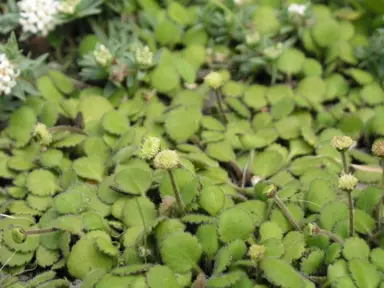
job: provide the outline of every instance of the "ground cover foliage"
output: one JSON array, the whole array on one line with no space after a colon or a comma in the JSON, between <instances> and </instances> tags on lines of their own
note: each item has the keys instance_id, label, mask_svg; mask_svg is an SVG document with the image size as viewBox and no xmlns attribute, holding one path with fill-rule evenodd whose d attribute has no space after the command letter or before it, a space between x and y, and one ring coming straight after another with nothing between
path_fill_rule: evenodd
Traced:
<instances>
[{"instance_id":1,"label":"ground cover foliage","mask_svg":"<svg viewBox=\"0 0 384 288\"><path fill-rule=\"evenodd\" d=\"M383 1L304 1L256 0L251 1L93 0L10 0L0 5L0 31L3 36L0 48L0 102L1 106L0 159L0 288L72 287L73 283L83 288L127 287L174 288L180 287L291 288L307 287L364 288L384 287L383 178L384 136L384 70Z\"/></svg>"}]
</instances>

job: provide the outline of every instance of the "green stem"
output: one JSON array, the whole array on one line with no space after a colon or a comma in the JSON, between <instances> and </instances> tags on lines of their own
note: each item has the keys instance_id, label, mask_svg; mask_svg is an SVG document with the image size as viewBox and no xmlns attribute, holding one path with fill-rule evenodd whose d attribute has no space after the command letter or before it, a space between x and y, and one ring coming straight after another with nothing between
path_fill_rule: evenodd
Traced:
<instances>
[{"instance_id":1,"label":"green stem","mask_svg":"<svg viewBox=\"0 0 384 288\"><path fill-rule=\"evenodd\" d=\"M218 106L219 111L220 115L222 118L224 123L227 124L228 122L228 120L225 114L222 102L222 99L220 93L218 89L214 89L214 92Z\"/></svg>"},{"instance_id":2,"label":"green stem","mask_svg":"<svg viewBox=\"0 0 384 288\"><path fill-rule=\"evenodd\" d=\"M49 129L50 132L67 131L81 134L86 135L88 134L81 129L76 127L64 125L59 125L61 126L56 126Z\"/></svg>"},{"instance_id":3,"label":"green stem","mask_svg":"<svg viewBox=\"0 0 384 288\"><path fill-rule=\"evenodd\" d=\"M333 240L333 241L338 243L342 243L344 242L343 239L338 236L327 230L321 229L319 228L316 234L317 235L322 235L328 237Z\"/></svg>"},{"instance_id":4,"label":"green stem","mask_svg":"<svg viewBox=\"0 0 384 288\"><path fill-rule=\"evenodd\" d=\"M278 207L280 208L283 213L287 218L291 224L296 230L301 231L301 229L294 217L283 202L277 195L277 193L275 193L274 198L273 198Z\"/></svg>"},{"instance_id":5,"label":"green stem","mask_svg":"<svg viewBox=\"0 0 384 288\"><path fill-rule=\"evenodd\" d=\"M45 234L55 232L59 230L58 228L50 227L52 228L48 228L36 229L26 230L24 231L25 235L34 235Z\"/></svg>"},{"instance_id":6,"label":"green stem","mask_svg":"<svg viewBox=\"0 0 384 288\"><path fill-rule=\"evenodd\" d=\"M353 235L354 237L354 209L352 195L351 191L347 191L348 196L349 212L349 230L351 238Z\"/></svg>"},{"instance_id":7,"label":"green stem","mask_svg":"<svg viewBox=\"0 0 384 288\"><path fill-rule=\"evenodd\" d=\"M345 151L341 151L341 155L342 159L343 167L345 173L348 173L349 171L346 158L346 154Z\"/></svg>"},{"instance_id":8,"label":"green stem","mask_svg":"<svg viewBox=\"0 0 384 288\"><path fill-rule=\"evenodd\" d=\"M379 200L377 211L377 229L380 233L381 230L382 210L384 195L383 191ZM384 160L382 159L381 158L380 165L381 163L382 173L382 177L380 185L381 189L384 189Z\"/></svg>"},{"instance_id":9,"label":"green stem","mask_svg":"<svg viewBox=\"0 0 384 288\"><path fill-rule=\"evenodd\" d=\"M171 184L172 185L176 200L177 203L180 211L183 215L184 213L184 205L182 201L180 193L175 180L174 175L172 170L170 169L171 170L167 170L170 178Z\"/></svg>"}]
</instances>

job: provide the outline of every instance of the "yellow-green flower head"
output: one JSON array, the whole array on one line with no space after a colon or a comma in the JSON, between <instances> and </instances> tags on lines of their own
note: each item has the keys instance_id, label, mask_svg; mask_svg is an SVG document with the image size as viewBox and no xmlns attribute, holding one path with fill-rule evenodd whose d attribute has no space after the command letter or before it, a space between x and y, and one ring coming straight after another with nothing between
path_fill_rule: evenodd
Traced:
<instances>
[{"instance_id":1,"label":"yellow-green flower head","mask_svg":"<svg viewBox=\"0 0 384 288\"><path fill-rule=\"evenodd\" d=\"M52 136L48 129L46 125L42 123L37 123L34 128L33 135L40 143L40 144L44 146L48 146L51 144L52 140Z\"/></svg>"},{"instance_id":2,"label":"yellow-green flower head","mask_svg":"<svg viewBox=\"0 0 384 288\"><path fill-rule=\"evenodd\" d=\"M26 235L25 232L22 228L18 227L13 227L11 231L13 241L18 244L24 243L26 239Z\"/></svg>"},{"instance_id":3,"label":"yellow-green flower head","mask_svg":"<svg viewBox=\"0 0 384 288\"><path fill-rule=\"evenodd\" d=\"M248 251L248 255L251 259L252 260L256 260L262 258L265 253L266 249L264 245L262 245L252 244L249 249Z\"/></svg>"},{"instance_id":4,"label":"yellow-green flower head","mask_svg":"<svg viewBox=\"0 0 384 288\"><path fill-rule=\"evenodd\" d=\"M384 141L379 141L375 143L374 143L372 147L372 151L374 155L380 157L384 158Z\"/></svg>"},{"instance_id":5,"label":"yellow-green flower head","mask_svg":"<svg viewBox=\"0 0 384 288\"><path fill-rule=\"evenodd\" d=\"M101 44L97 46L93 53L93 55L97 63L104 67L105 67L109 66L112 62L113 60L113 56L107 48L107 47Z\"/></svg>"},{"instance_id":6,"label":"yellow-green flower head","mask_svg":"<svg viewBox=\"0 0 384 288\"><path fill-rule=\"evenodd\" d=\"M331 141L331 145L335 148L340 151L345 151L349 149L354 143L354 141L348 136L334 136L332 140Z\"/></svg>"},{"instance_id":7,"label":"yellow-green flower head","mask_svg":"<svg viewBox=\"0 0 384 288\"><path fill-rule=\"evenodd\" d=\"M350 174L342 174L339 178L339 188L346 191L352 191L356 186L358 182L358 180L354 175Z\"/></svg>"},{"instance_id":8,"label":"yellow-green flower head","mask_svg":"<svg viewBox=\"0 0 384 288\"><path fill-rule=\"evenodd\" d=\"M169 170L178 167L179 163L179 157L177 153L173 150L164 150L157 154L154 160L154 164L157 169L162 169Z\"/></svg>"},{"instance_id":9,"label":"yellow-green flower head","mask_svg":"<svg viewBox=\"0 0 384 288\"><path fill-rule=\"evenodd\" d=\"M224 80L221 74L217 72L210 72L209 74L205 76L204 81L209 87L216 90L220 88L224 83Z\"/></svg>"},{"instance_id":10,"label":"yellow-green flower head","mask_svg":"<svg viewBox=\"0 0 384 288\"><path fill-rule=\"evenodd\" d=\"M276 46L267 47L263 52L264 56L271 60L275 60L280 57L284 50L284 45L280 42L275 45Z\"/></svg>"},{"instance_id":11,"label":"yellow-green flower head","mask_svg":"<svg viewBox=\"0 0 384 288\"><path fill-rule=\"evenodd\" d=\"M150 50L148 46L145 46L144 48L136 50L136 62L140 68L141 69L146 69L150 68L153 64L153 54Z\"/></svg>"},{"instance_id":12,"label":"yellow-green flower head","mask_svg":"<svg viewBox=\"0 0 384 288\"><path fill-rule=\"evenodd\" d=\"M141 158L147 160L149 160L155 157L159 152L161 143L160 144L160 139L156 137L147 137L142 144L141 147L140 153L139 153Z\"/></svg>"}]
</instances>

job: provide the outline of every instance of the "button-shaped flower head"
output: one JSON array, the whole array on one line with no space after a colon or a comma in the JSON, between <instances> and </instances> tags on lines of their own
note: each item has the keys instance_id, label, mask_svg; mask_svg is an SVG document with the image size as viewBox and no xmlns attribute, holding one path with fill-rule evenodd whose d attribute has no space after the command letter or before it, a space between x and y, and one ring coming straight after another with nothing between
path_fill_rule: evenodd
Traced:
<instances>
[{"instance_id":1,"label":"button-shaped flower head","mask_svg":"<svg viewBox=\"0 0 384 288\"><path fill-rule=\"evenodd\" d=\"M55 0L22 0L17 3L19 9L20 15L19 22L22 27L23 32L34 34L39 34L43 36L47 36L49 32L55 28L56 24L56 16L59 11L59 2Z\"/></svg>"},{"instance_id":2,"label":"button-shaped flower head","mask_svg":"<svg viewBox=\"0 0 384 288\"><path fill-rule=\"evenodd\" d=\"M156 137L147 137L142 144L141 147L139 154L142 159L149 160L155 157L159 152L161 143L160 144L160 139Z\"/></svg>"},{"instance_id":3,"label":"button-shaped flower head","mask_svg":"<svg viewBox=\"0 0 384 288\"><path fill-rule=\"evenodd\" d=\"M251 259L252 260L257 260L261 258L264 254L266 250L265 246L263 245L252 244L249 249L248 251L248 255Z\"/></svg>"},{"instance_id":4,"label":"button-shaped flower head","mask_svg":"<svg viewBox=\"0 0 384 288\"><path fill-rule=\"evenodd\" d=\"M210 72L209 74L205 76L204 81L209 87L216 90L220 88L224 83L224 80L221 74L217 72Z\"/></svg>"},{"instance_id":5,"label":"button-shaped flower head","mask_svg":"<svg viewBox=\"0 0 384 288\"><path fill-rule=\"evenodd\" d=\"M384 141L378 141L374 143L372 147L372 151L374 155L379 157L384 158Z\"/></svg>"},{"instance_id":6,"label":"button-shaped flower head","mask_svg":"<svg viewBox=\"0 0 384 288\"><path fill-rule=\"evenodd\" d=\"M146 47L140 49L136 49L135 54L136 52L136 62L140 69L146 69L150 68L153 64L153 54L150 50L148 46L144 46Z\"/></svg>"},{"instance_id":7,"label":"button-shaped flower head","mask_svg":"<svg viewBox=\"0 0 384 288\"><path fill-rule=\"evenodd\" d=\"M105 67L109 66L112 62L113 60L113 56L110 52L107 47L101 44L97 46L93 53L94 56L97 63L104 67Z\"/></svg>"},{"instance_id":8,"label":"button-shaped flower head","mask_svg":"<svg viewBox=\"0 0 384 288\"><path fill-rule=\"evenodd\" d=\"M0 53L0 95L3 94L7 95L11 93L12 88L17 84L16 81L20 73L21 72L17 69L15 67L7 57L4 53Z\"/></svg>"},{"instance_id":9,"label":"button-shaped flower head","mask_svg":"<svg viewBox=\"0 0 384 288\"><path fill-rule=\"evenodd\" d=\"M179 157L175 150L164 150L157 154L154 160L154 164L157 169L163 169L168 170L179 167Z\"/></svg>"},{"instance_id":10,"label":"button-shaped flower head","mask_svg":"<svg viewBox=\"0 0 384 288\"><path fill-rule=\"evenodd\" d=\"M346 191L352 191L356 186L358 182L358 180L354 175L350 174L342 174L339 178L339 188Z\"/></svg>"},{"instance_id":11,"label":"button-shaped flower head","mask_svg":"<svg viewBox=\"0 0 384 288\"><path fill-rule=\"evenodd\" d=\"M46 125L42 123L37 123L34 128L33 135L40 143L40 144L44 146L48 146L51 144L52 140L52 136Z\"/></svg>"},{"instance_id":12,"label":"button-shaped flower head","mask_svg":"<svg viewBox=\"0 0 384 288\"><path fill-rule=\"evenodd\" d=\"M307 5L293 3L288 7L288 11L290 14L294 14L302 16L304 15L307 9Z\"/></svg>"},{"instance_id":13,"label":"button-shaped flower head","mask_svg":"<svg viewBox=\"0 0 384 288\"><path fill-rule=\"evenodd\" d=\"M345 151L349 149L355 142L348 136L334 136L332 140L331 141L331 145L335 148L340 151Z\"/></svg>"}]
</instances>

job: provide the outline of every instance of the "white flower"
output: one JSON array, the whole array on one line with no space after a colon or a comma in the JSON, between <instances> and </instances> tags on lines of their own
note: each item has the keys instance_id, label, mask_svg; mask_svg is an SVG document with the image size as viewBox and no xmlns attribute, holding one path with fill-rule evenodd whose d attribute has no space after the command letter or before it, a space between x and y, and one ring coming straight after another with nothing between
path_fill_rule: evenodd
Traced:
<instances>
[{"instance_id":1,"label":"white flower","mask_svg":"<svg viewBox=\"0 0 384 288\"><path fill-rule=\"evenodd\" d=\"M306 5L302 5L294 3L292 4L288 7L288 12L291 14L296 14L301 15L301 16L305 14L307 7Z\"/></svg>"},{"instance_id":2,"label":"white flower","mask_svg":"<svg viewBox=\"0 0 384 288\"><path fill-rule=\"evenodd\" d=\"M271 46L265 49L264 49L263 53L268 59L273 60L274 60L280 57L284 50L284 47L282 43L280 42L274 46Z\"/></svg>"},{"instance_id":3,"label":"white flower","mask_svg":"<svg viewBox=\"0 0 384 288\"><path fill-rule=\"evenodd\" d=\"M136 52L136 62L141 69L146 69L150 68L153 64L153 54L150 50L148 46L146 46L142 49L137 49Z\"/></svg>"},{"instance_id":4,"label":"white flower","mask_svg":"<svg viewBox=\"0 0 384 288\"><path fill-rule=\"evenodd\" d=\"M19 22L22 27L23 32L28 32L34 34L40 34L45 37L51 31L55 28L56 24L55 18L58 12L59 2L55 0L23 0L17 3L19 7L20 15Z\"/></svg>"},{"instance_id":5,"label":"white flower","mask_svg":"<svg viewBox=\"0 0 384 288\"><path fill-rule=\"evenodd\" d=\"M7 95L10 94L12 89L16 84L17 77L19 76L20 72L9 60L5 54L1 53L0 54L0 95L3 94Z\"/></svg>"},{"instance_id":6,"label":"white flower","mask_svg":"<svg viewBox=\"0 0 384 288\"><path fill-rule=\"evenodd\" d=\"M64 0L60 3L59 7L59 11L62 13L72 15L70 14L74 14L75 11L77 6L81 1L82 0Z\"/></svg>"},{"instance_id":7,"label":"white flower","mask_svg":"<svg viewBox=\"0 0 384 288\"><path fill-rule=\"evenodd\" d=\"M98 47L94 50L93 54L97 63L98 63L102 66L105 67L109 66L112 62L113 61L113 57L108 48L101 44L102 45L98 45Z\"/></svg>"}]
</instances>

